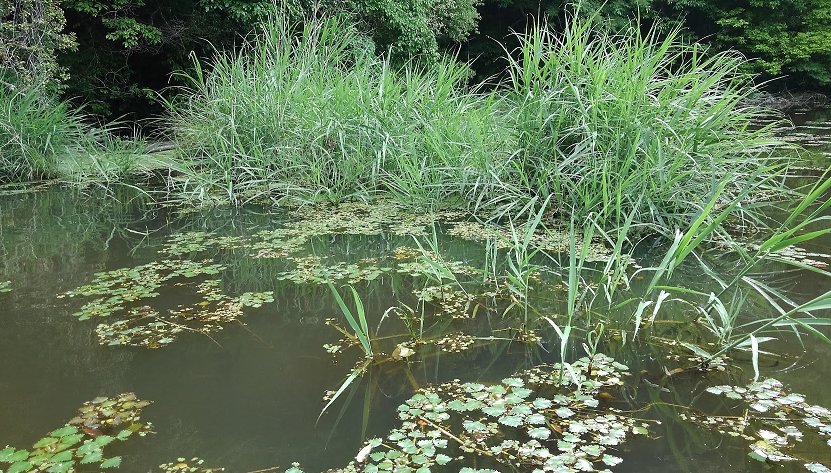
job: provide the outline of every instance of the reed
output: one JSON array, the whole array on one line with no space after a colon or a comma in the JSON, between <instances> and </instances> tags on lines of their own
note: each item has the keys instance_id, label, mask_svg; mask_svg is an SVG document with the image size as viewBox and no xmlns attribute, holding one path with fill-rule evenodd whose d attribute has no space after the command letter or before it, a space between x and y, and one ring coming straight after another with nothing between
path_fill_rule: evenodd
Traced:
<instances>
[{"instance_id":1,"label":"reed","mask_svg":"<svg viewBox=\"0 0 831 473\"><path fill-rule=\"evenodd\" d=\"M138 168L137 164L147 148L136 132L131 138L123 138L117 129L121 124L116 122L103 126L92 126L90 118L83 113L83 109L74 108L67 102L57 100L35 89L10 90L0 86L0 182L21 182L44 179L51 179L79 184L99 183L114 184L129 180Z\"/></svg>"},{"instance_id":2,"label":"reed","mask_svg":"<svg viewBox=\"0 0 831 473\"><path fill-rule=\"evenodd\" d=\"M185 195L199 197L212 195L226 202L238 203L260 198L306 202L337 202L353 198L369 199L380 193L395 195L401 202L423 205L465 194L474 183L481 187L496 179L489 173L497 168L507 149L495 104L489 104L480 96L465 91L466 67L448 58L429 70L412 65L402 70L394 70L385 58L379 58L359 48L363 43L352 26L339 19L310 20L298 28L276 15L263 31L244 44L238 53L217 53L207 74L196 61L196 72L184 77L192 85L185 91L186 99L171 105L171 118L188 177L181 187Z\"/></svg>"},{"instance_id":3,"label":"reed","mask_svg":"<svg viewBox=\"0 0 831 473\"><path fill-rule=\"evenodd\" d=\"M489 215L516 217L529 203L550 200L552 213L582 222L591 217L603 230L614 231L634 212L633 228L671 235L696 217L713 188L725 188L718 206L725 206L745 190L783 192L781 181L768 179L786 164L770 159L772 125L754 129L749 123L764 112L741 105L754 90L752 79L739 71L744 61L734 53L707 54L700 45L683 43L676 28L660 36L655 28L643 33L637 21L627 32L613 32L595 16L577 11L561 34L539 21L517 35L518 49L506 53L509 80L485 93L484 85L466 86L467 66L449 57L429 69L413 64L394 69L386 58L373 55L351 24L337 18L312 19L294 26L277 14L235 52L219 52L207 66L196 61L180 100L169 103L169 117L180 151L186 177L178 182L182 197L239 204L253 200L319 202L392 196L409 205L428 207L453 205ZM755 218L754 206L740 206L733 210Z\"/></svg>"},{"instance_id":4,"label":"reed","mask_svg":"<svg viewBox=\"0 0 831 473\"><path fill-rule=\"evenodd\" d=\"M774 172L786 164L770 159L770 150L778 143L771 139L770 126L753 129L749 125L765 111L741 105L756 90L751 78L739 72L744 60L733 51L708 55L701 45L684 43L678 28L659 34L655 26L642 33L643 26L635 21L628 30L616 34L597 15L578 11L573 12L563 32L557 33L542 22L531 25L527 32L515 34L520 47L508 54L509 87L515 105L520 155L513 180L520 181L535 195L553 195L561 208L584 222L590 214L604 229L619 227L634 210L634 223L645 224L666 235L690 222L714 187L724 186L725 191L719 204L724 206L746 188L782 190L774 181L764 180L769 173L753 173L760 167Z\"/></svg>"}]
</instances>

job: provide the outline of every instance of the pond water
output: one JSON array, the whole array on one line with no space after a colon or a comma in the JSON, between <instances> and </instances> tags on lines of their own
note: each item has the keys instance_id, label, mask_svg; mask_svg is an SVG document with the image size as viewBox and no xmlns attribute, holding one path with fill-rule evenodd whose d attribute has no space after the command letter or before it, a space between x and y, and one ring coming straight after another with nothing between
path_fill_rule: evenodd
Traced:
<instances>
[{"instance_id":1,"label":"pond water","mask_svg":"<svg viewBox=\"0 0 831 473\"><path fill-rule=\"evenodd\" d=\"M458 285L442 298L433 291L444 267L472 288L491 254L472 223L455 214L444 215L433 234L430 216L393 215L383 206L276 213L258 208L178 213L174 209L148 205L127 189L117 198L95 192L50 188L43 191L0 195L0 291L0 331L0 458L5 445L27 449L72 419L85 402L126 392L154 402L141 411L141 425L150 421L152 433L113 444L105 456L120 456L122 471L160 471L158 464L199 456L206 464L240 472L283 471L298 461L308 473L346 466L371 437L381 437L400 424L396 411L417 389L451 381L497 383L516 372L561 361L558 337L547 323L534 324L512 303L519 296L509 293L465 294ZM701 334L685 323L650 327L650 343L623 343L610 321L597 350L630 367L622 384L593 394L600 406L624 410L648 424L650 433L608 450L623 460L613 471L767 471L765 463L749 457L748 441L685 421L673 406L693 406L707 414L743 415L705 389L724 384L746 385L754 376L750 352L735 352L729 370L700 372L684 361L692 355L660 343L674 337L702 343ZM775 377L811 404L831 408L829 346L814 336L795 337L786 330L764 345L759 363L762 378ZM363 358L359 343L351 344L337 327L354 335L324 278L330 278L357 317L350 284L357 290L367 315L377 362L345 389L321 416L326 392L334 393ZM765 267L765 282L786 289L793 299L806 300L828 289L820 275ZM533 309L554 318L565 311L563 275L542 271L533 277ZM793 118L798 128L790 131L816 156L829 154L827 114ZM791 452L804 461L781 463L787 471L804 471L805 462L831 463L830 434L807 437ZM107 432L107 421L76 424L91 441ZM687 267L678 277L708 293L715 289L698 283L701 272ZM570 363L584 355L582 331L565 354ZM831 252L830 240L813 242L811 252ZM545 438L559 427L548 422ZM599 319L587 325L600 333ZM418 428L430 430L429 417Z\"/></svg>"}]
</instances>

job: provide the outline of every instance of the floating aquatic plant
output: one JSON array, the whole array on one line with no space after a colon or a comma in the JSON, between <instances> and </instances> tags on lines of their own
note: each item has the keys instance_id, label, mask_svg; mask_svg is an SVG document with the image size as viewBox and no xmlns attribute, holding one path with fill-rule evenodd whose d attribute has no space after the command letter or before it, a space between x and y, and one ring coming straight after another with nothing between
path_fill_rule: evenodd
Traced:
<instances>
[{"instance_id":1,"label":"floating aquatic plant","mask_svg":"<svg viewBox=\"0 0 831 473\"><path fill-rule=\"evenodd\" d=\"M361 281L373 281L382 274L391 272L393 268L389 267L378 267L376 258L365 258L356 263L346 263L340 262L330 266L323 266L321 258L313 256L290 258L296 265L295 269L280 273L275 279L280 280L290 280L298 284L307 283L323 284L330 280L345 280L351 284Z\"/></svg>"},{"instance_id":2,"label":"floating aquatic plant","mask_svg":"<svg viewBox=\"0 0 831 473\"><path fill-rule=\"evenodd\" d=\"M151 402L139 400L133 393L123 393L111 398L102 396L84 403L77 415L62 427L51 432L32 446L31 450L19 449L8 446L0 451L0 463L10 463L5 473L32 473L36 472L63 473L74 472L77 466L84 465L104 469L118 467L121 463L121 456L104 457L104 448L115 441L125 441L133 435L143 436L151 432L151 423L140 423L140 412Z\"/></svg>"},{"instance_id":3,"label":"floating aquatic plant","mask_svg":"<svg viewBox=\"0 0 831 473\"><path fill-rule=\"evenodd\" d=\"M207 260L200 262L185 260L167 260L158 262L153 262L131 268L122 268L110 271L97 273L92 283L67 292L64 296L102 296L86 304L78 311L73 314L81 320L86 320L93 317L106 317L125 309L128 304L145 299L157 297L159 288L166 282L177 277L192 278L207 275L215 275L226 268L222 265L213 263Z\"/></svg>"},{"instance_id":4,"label":"floating aquatic plant","mask_svg":"<svg viewBox=\"0 0 831 473\"><path fill-rule=\"evenodd\" d=\"M0 293L10 292L11 290L10 286L11 282L12 281L0 281Z\"/></svg>"},{"instance_id":5,"label":"floating aquatic plant","mask_svg":"<svg viewBox=\"0 0 831 473\"><path fill-rule=\"evenodd\" d=\"M243 314L243 307L261 307L263 303L273 302L273 292L255 293L248 293L232 298L223 294L216 295L209 291L202 303L169 311L169 315L163 316L148 306L133 309L128 312L128 318L116 321L110 324L100 323L96 329L100 343L112 346L118 345L159 348L175 341L177 334L186 331L198 332L206 335L222 329L224 324L238 321ZM217 280L209 280L199 286L215 287Z\"/></svg>"},{"instance_id":6,"label":"floating aquatic plant","mask_svg":"<svg viewBox=\"0 0 831 473\"><path fill-rule=\"evenodd\" d=\"M647 424L613 408L599 408L598 397L603 390L618 387L628 368L599 353L593 359L583 358L570 365L555 365L549 368L539 367L519 373L496 384L451 382L423 388L397 408L401 424L385 437L370 440L358 454L358 463L352 463L340 472L362 471L366 473L403 472L429 473L432 469L455 463L466 473L496 471L491 469L474 469L464 465L510 465L511 469L560 472L593 471L615 466L623 460L615 454L615 449L631 435L648 435Z\"/></svg>"},{"instance_id":7,"label":"floating aquatic plant","mask_svg":"<svg viewBox=\"0 0 831 473\"><path fill-rule=\"evenodd\" d=\"M498 290L470 292L460 291L456 286L446 284L439 286L427 286L421 289L412 290L420 302L432 303L437 305L439 309L439 313L457 319L468 319L475 318L480 310L487 307L485 300L496 298L500 293Z\"/></svg>"},{"instance_id":8,"label":"floating aquatic plant","mask_svg":"<svg viewBox=\"0 0 831 473\"><path fill-rule=\"evenodd\" d=\"M204 232L184 232L170 236L164 246L158 253L173 256L182 256L197 253L216 248L225 249L247 248L250 244L249 239L239 236L216 236L210 233Z\"/></svg>"},{"instance_id":9,"label":"floating aquatic plant","mask_svg":"<svg viewBox=\"0 0 831 473\"><path fill-rule=\"evenodd\" d=\"M452 353L458 353L466 350L472 347L475 342L475 338L460 332L449 334L433 342L436 346L440 347L442 351Z\"/></svg>"},{"instance_id":10,"label":"floating aquatic plant","mask_svg":"<svg viewBox=\"0 0 831 473\"><path fill-rule=\"evenodd\" d=\"M166 463L159 466L162 472L169 473L211 473L225 470L225 468L211 468L203 467L204 460L197 457L192 458L187 461L184 457L180 457L174 462Z\"/></svg>"},{"instance_id":11,"label":"floating aquatic plant","mask_svg":"<svg viewBox=\"0 0 831 473\"><path fill-rule=\"evenodd\" d=\"M795 445L809 435L818 436L831 448L831 410L820 406L808 404L803 395L786 391L781 382L774 379L767 379L751 383L745 387L725 385L714 386L707 388L707 392L727 398L739 404L742 414L738 416L730 415L714 415L682 414L681 419L692 421L707 428L714 429L723 434L744 439L749 442L750 451L749 456L757 460L776 463L801 460L792 451ZM826 454L823 460L810 462L803 461L804 467L813 472L828 472L831 462Z\"/></svg>"},{"instance_id":12,"label":"floating aquatic plant","mask_svg":"<svg viewBox=\"0 0 831 473\"><path fill-rule=\"evenodd\" d=\"M146 304L146 300L156 297L165 285L171 285L177 278L185 278L177 286L187 286L206 276L219 274L225 267L207 260L199 262L186 260L169 260L99 273L92 283L68 292L64 296L101 296L83 305L80 310L74 313L81 321L96 317L104 317L118 319L97 325L96 332L100 344L159 348L173 342L180 332L191 331L206 334L222 329L222 325L239 320L243 307L259 307L264 303L273 301L272 292L245 293L237 297L228 296L219 289L221 281L217 279L206 279L195 285L195 292L202 300L191 305L178 307L163 314Z\"/></svg>"}]
</instances>

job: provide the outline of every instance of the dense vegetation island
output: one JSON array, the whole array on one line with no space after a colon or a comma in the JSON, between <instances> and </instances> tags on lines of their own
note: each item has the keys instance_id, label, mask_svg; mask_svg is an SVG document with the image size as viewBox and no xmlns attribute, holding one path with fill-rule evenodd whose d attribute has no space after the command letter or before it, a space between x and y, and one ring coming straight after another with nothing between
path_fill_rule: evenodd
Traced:
<instances>
[{"instance_id":1,"label":"dense vegetation island","mask_svg":"<svg viewBox=\"0 0 831 473\"><path fill-rule=\"evenodd\" d=\"M220 412L229 426L209 442L229 441L212 451L193 418L181 421L167 446L203 448L210 461L182 458L159 466L161 472L215 472L223 461L234 471L302 473L293 458L256 457L309 437L305 460L320 461L317 443L355 449L339 473L460 473L609 471L634 456L620 444L659 441L679 470L766 471L787 464L800 471L831 473L831 411L769 376L790 376L810 355L822 360L831 345L829 152L814 155L782 137L790 122L766 105L772 92L810 90L818 101L831 87L831 0L614 0L571 3L548 0L0 0L0 320L0 350L7 355L0 378L0 473L97 471L122 466L128 471L148 471L142 457L114 444L153 434L151 401L139 399L147 383L185 412ZM28 447L34 426L21 412L57 402L70 375L85 380L76 389L91 394L74 417ZM390 399L398 405L396 427L374 428L369 418ZM360 430L360 439L335 434L342 420ZM332 428L328 438L300 428L318 421ZM262 427L261 421L288 412L292 420ZM314 380L342 368L336 379Z\"/></svg>"}]
</instances>

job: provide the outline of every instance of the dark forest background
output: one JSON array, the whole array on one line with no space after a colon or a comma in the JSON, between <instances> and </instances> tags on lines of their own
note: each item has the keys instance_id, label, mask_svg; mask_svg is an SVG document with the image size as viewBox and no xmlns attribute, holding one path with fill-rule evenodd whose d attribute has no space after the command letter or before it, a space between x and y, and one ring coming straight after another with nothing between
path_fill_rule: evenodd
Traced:
<instances>
[{"instance_id":1,"label":"dark forest background","mask_svg":"<svg viewBox=\"0 0 831 473\"><path fill-rule=\"evenodd\" d=\"M162 113L161 97L173 97L179 80L173 72L192 69L195 59L209 59L215 50L233 48L277 10L299 22L311 15L338 14L350 16L366 39L365 46L376 54L387 54L397 62L418 61L428 67L446 53L471 63L471 80L484 80L503 71L505 52L495 39L510 45L511 31L523 31L530 17L543 18L556 27L564 22L571 3L557 0L283 0L260 0L0 0L0 80L9 87L25 85L43 87L85 106L86 110L107 118L145 119ZM828 91L831 84L831 0L611 0L604 2L592 0L582 2L578 11L587 14L600 9L610 28L625 27L638 17L644 29L657 24L660 32L681 23L690 41L698 40L718 50L737 49L750 60L745 67L772 91L805 90Z\"/></svg>"}]
</instances>

